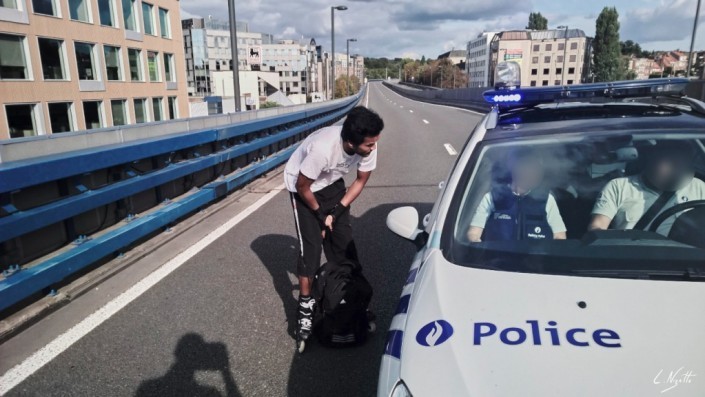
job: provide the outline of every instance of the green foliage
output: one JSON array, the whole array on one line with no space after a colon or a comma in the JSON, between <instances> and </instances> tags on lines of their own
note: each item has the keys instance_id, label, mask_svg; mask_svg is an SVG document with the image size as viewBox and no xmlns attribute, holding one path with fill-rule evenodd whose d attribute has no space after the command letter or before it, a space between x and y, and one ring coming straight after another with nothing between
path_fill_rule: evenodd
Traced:
<instances>
[{"instance_id":1,"label":"green foliage","mask_svg":"<svg viewBox=\"0 0 705 397\"><path fill-rule=\"evenodd\" d=\"M593 51L594 73L595 81L602 82L619 80L624 77L624 69L622 66L620 40L619 32L620 26L618 13L615 7L605 7L597 18L596 25L596 32L593 44Z\"/></svg>"},{"instance_id":2,"label":"green foliage","mask_svg":"<svg viewBox=\"0 0 705 397\"><path fill-rule=\"evenodd\" d=\"M279 103L271 101L268 101L260 104L260 109L274 108L282 106Z\"/></svg>"},{"instance_id":3,"label":"green foliage","mask_svg":"<svg viewBox=\"0 0 705 397\"><path fill-rule=\"evenodd\" d=\"M335 93L335 98L342 98L356 93L360 90L361 86L360 80L355 76L351 76L348 78L348 76L343 75L336 78ZM348 79L350 85L350 91L348 94Z\"/></svg>"},{"instance_id":4,"label":"green foliage","mask_svg":"<svg viewBox=\"0 0 705 397\"><path fill-rule=\"evenodd\" d=\"M631 40L627 40L623 42L620 42L621 54L625 56L634 56L638 58L653 58L653 52L642 49L639 44Z\"/></svg>"},{"instance_id":5,"label":"green foliage","mask_svg":"<svg viewBox=\"0 0 705 397\"><path fill-rule=\"evenodd\" d=\"M463 88L467 86L467 77L458 66L454 65L447 59L429 61L426 65L418 61L410 62L404 65L402 76L402 81L447 89L458 88Z\"/></svg>"},{"instance_id":6,"label":"green foliage","mask_svg":"<svg viewBox=\"0 0 705 397\"><path fill-rule=\"evenodd\" d=\"M525 29L540 30L548 30L548 20L539 12L531 12L529 15L529 20L528 25Z\"/></svg>"},{"instance_id":7,"label":"green foliage","mask_svg":"<svg viewBox=\"0 0 705 397\"><path fill-rule=\"evenodd\" d=\"M406 58L405 59L397 58L391 60L387 58L365 58L365 62L366 76L370 79L385 79L389 77L393 79L399 78L400 68L404 68L405 65L411 62L415 62L416 61Z\"/></svg>"}]
</instances>

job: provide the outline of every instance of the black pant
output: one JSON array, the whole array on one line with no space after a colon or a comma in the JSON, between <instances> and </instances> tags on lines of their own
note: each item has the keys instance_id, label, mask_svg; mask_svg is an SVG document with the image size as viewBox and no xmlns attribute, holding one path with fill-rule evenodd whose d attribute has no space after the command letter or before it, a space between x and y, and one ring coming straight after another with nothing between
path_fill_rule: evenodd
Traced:
<instances>
[{"instance_id":1,"label":"black pant","mask_svg":"<svg viewBox=\"0 0 705 397\"><path fill-rule=\"evenodd\" d=\"M322 230L315 214L297 193L291 193L291 199L299 242L299 257L297 267L298 276L312 278L320 265L322 251L325 252L327 261L336 261L344 259L348 259L358 262L358 257L352 234L351 220L349 210L337 218L332 233L327 231L325 240L321 234ZM314 194L323 212L328 213L342 199L346 192L344 181L340 179L331 185L319 191Z\"/></svg>"}]
</instances>

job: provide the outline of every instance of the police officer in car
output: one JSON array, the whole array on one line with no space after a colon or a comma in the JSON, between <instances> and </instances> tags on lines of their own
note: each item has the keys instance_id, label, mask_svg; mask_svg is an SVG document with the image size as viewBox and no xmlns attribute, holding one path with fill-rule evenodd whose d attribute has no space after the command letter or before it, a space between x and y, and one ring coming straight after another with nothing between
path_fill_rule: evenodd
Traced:
<instances>
[{"instance_id":1,"label":"police officer in car","mask_svg":"<svg viewBox=\"0 0 705 397\"><path fill-rule=\"evenodd\" d=\"M693 166L696 150L686 141L671 140L661 142L643 151L645 167L641 174L614 179L607 183L598 197L592 212L592 219L588 230L605 230L609 228L618 230L631 229L647 230L654 219L662 212L678 204L694 200L705 200L705 182L695 177ZM664 236L668 236L678 214L666 219L656 231Z\"/></svg>"},{"instance_id":2,"label":"police officer in car","mask_svg":"<svg viewBox=\"0 0 705 397\"><path fill-rule=\"evenodd\" d=\"M556 200L542 185L544 177L544 167L542 159L534 150L527 148L520 148L510 152L508 157L507 164L511 177L510 183L502 183L495 186L484 196L471 221L468 236L469 242L492 241L566 239L566 227L560 214Z\"/></svg>"}]
</instances>

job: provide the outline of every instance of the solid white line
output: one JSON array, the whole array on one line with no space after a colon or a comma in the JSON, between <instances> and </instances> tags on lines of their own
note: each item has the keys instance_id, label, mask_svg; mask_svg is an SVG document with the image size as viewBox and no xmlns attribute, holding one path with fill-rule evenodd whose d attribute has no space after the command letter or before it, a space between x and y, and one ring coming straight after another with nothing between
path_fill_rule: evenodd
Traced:
<instances>
[{"instance_id":1,"label":"solid white line","mask_svg":"<svg viewBox=\"0 0 705 397\"><path fill-rule=\"evenodd\" d=\"M41 368L108 319L144 293L227 232L276 196L285 187L282 185L269 193L221 226L214 230L195 244L185 250L111 301L62 334L19 364L9 370L0 377L0 396L5 394Z\"/></svg>"},{"instance_id":2,"label":"solid white line","mask_svg":"<svg viewBox=\"0 0 705 397\"><path fill-rule=\"evenodd\" d=\"M453 156L457 155L457 151L454 148L450 143L445 143L444 146L449 155Z\"/></svg>"},{"instance_id":3,"label":"solid white line","mask_svg":"<svg viewBox=\"0 0 705 397\"><path fill-rule=\"evenodd\" d=\"M426 124L430 124L428 123L430 122L425 119L421 120Z\"/></svg>"},{"instance_id":4,"label":"solid white line","mask_svg":"<svg viewBox=\"0 0 705 397\"><path fill-rule=\"evenodd\" d=\"M366 90L366 93L365 98L366 96L365 103L365 108L369 108L369 93L370 89L369 84Z\"/></svg>"}]
</instances>

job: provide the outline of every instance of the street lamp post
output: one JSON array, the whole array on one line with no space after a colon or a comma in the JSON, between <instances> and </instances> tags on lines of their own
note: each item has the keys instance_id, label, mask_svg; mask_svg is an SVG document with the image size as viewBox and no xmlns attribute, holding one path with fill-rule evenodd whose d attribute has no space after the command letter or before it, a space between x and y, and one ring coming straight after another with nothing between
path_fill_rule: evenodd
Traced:
<instances>
[{"instance_id":1,"label":"street lamp post","mask_svg":"<svg viewBox=\"0 0 705 397\"><path fill-rule=\"evenodd\" d=\"M231 46L231 54L232 60L231 60L233 75L235 109L235 111L240 113L241 109L240 86L239 79L239 59L237 37L236 17L235 6L235 0L228 0L229 18Z\"/></svg>"},{"instance_id":2,"label":"street lamp post","mask_svg":"<svg viewBox=\"0 0 705 397\"><path fill-rule=\"evenodd\" d=\"M693 61L694 55L693 56L694 47L694 43L697 30L697 26L699 21L699 16L701 5L701 0L697 0L697 6L691 40L689 57L688 62L688 67L686 77L690 77L692 65L693 65Z\"/></svg>"},{"instance_id":3,"label":"street lamp post","mask_svg":"<svg viewBox=\"0 0 705 397\"><path fill-rule=\"evenodd\" d=\"M346 74L347 80L347 85L346 90L347 88L346 96L350 96L350 62L349 47L349 43L351 42L355 42L358 40L355 38L351 38L346 40L346 62L347 70Z\"/></svg>"},{"instance_id":4,"label":"street lamp post","mask_svg":"<svg viewBox=\"0 0 705 397\"><path fill-rule=\"evenodd\" d=\"M566 25L564 26L558 26L558 29L565 29L565 37L563 62L562 73L562 84L566 84L565 80L566 66L567 51L568 43L568 26Z\"/></svg>"},{"instance_id":5,"label":"street lamp post","mask_svg":"<svg viewBox=\"0 0 705 397\"><path fill-rule=\"evenodd\" d=\"M332 6L331 9L331 52L332 62L331 60L332 65L331 69L332 69L331 77L332 81L331 90L331 100L335 99L335 64L336 60L335 53L335 39L334 14L335 10L343 11L349 8L346 6Z\"/></svg>"}]
</instances>

